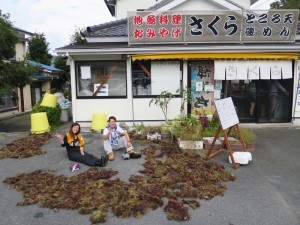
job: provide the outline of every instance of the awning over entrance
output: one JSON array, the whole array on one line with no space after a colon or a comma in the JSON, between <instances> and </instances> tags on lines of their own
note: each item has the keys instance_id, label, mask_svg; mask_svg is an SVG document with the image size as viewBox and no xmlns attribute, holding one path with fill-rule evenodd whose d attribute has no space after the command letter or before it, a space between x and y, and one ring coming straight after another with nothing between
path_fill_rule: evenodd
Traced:
<instances>
[{"instance_id":1,"label":"awning over entrance","mask_svg":"<svg viewBox=\"0 0 300 225\"><path fill-rule=\"evenodd\" d=\"M296 53L256 53L252 52L238 53L207 53L201 52L203 53L183 53L161 54L150 54L136 55L132 55L132 61L141 60L165 60L176 59L183 60L204 59L228 59L255 60L265 59L272 60L298 60L298 54Z\"/></svg>"}]
</instances>

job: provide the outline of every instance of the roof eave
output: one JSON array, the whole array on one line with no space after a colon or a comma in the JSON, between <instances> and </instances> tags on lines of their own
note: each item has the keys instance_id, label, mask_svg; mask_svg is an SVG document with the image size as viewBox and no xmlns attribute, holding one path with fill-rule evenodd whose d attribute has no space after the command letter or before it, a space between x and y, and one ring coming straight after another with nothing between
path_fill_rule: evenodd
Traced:
<instances>
[{"instance_id":1,"label":"roof eave","mask_svg":"<svg viewBox=\"0 0 300 225\"><path fill-rule=\"evenodd\" d=\"M238 10L245 9L245 8L235 3L233 4L232 2L221 0L208 0L215 3L220 6L222 6L228 9L233 10Z\"/></svg>"},{"instance_id":2,"label":"roof eave","mask_svg":"<svg viewBox=\"0 0 300 225\"><path fill-rule=\"evenodd\" d=\"M265 45L253 45L255 44L247 45L242 44L234 46L228 45L222 45L214 46L210 45L200 46L194 46L196 45L188 46L184 45L175 47L167 46L146 46L144 45L137 48L129 48L131 47L125 48L113 48L105 49L101 48L97 49L98 48L88 49L89 48L83 49L58 49L54 51L58 54L65 55L87 55L100 54L98 53L105 54L147 54L170 53L178 53L182 52L187 53L195 53L200 51L209 53L210 52L250 52L278 52L278 53L282 52L299 53L300 51L300 45L292 45L288 46L287 43L282 43L280 44L276 44L267 46Z\"/></svg>"},{"instance_id":3,"label":"roof eave","mask_svg":"<svg viewBox=\"0 0 300 225\"><path fill-rule=\"evenodd\" d=\"M87 42L90 43L106 43L111 42L109 43L116 42L121 42L121 43L123 42L128 43L128 37L126 36L121 36L117 37L86 37Z\"/></svg>"}]
</instances>

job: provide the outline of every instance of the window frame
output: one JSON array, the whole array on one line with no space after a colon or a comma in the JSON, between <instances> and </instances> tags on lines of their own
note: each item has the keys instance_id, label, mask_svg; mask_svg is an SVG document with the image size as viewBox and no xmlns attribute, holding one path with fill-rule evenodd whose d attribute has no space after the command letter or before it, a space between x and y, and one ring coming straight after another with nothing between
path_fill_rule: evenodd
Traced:
<instances>
[{"instance_id":1,"label":"window frame","mask_svg":"<svg viewBox=\"0 0 300 225\"><path fill-rule=\"evenodd\" d=\"M76 88L76 99L126 99L128 96L128 89L127 80L128 82L127 73L127 61L125 60L79 60L75 62L75 82ZM98 63L96 62L101 62L101 63L105 62L107 63L111 62L112 64L115 63L124 63L124 67L125 85L125 95L106 96L80 96L79 93L79 70L80 66L88 65L90 63Z\"/></svg>"},{"instance_id":2,"label":"window frame","mask_svg":"<svg viewBox=\"0 0 300 225\"><path fill-rule=\"evenodd\" d=\"M13 98L15 97L12 95L13 91L11 90L4 93L4 94L5 95L1 96L1 100L2 99L4 98L3 103L4 101L4 105L2 106L6 106L4 108L0 108L0 112L6 112L16 110L18 110L18 101L19 95L18 97L18 92L19 91L15 90L16 95L15 106L7 107L7 101L11 101L11 103L14 103ZM10 96L8 96L6 95L10 94Z\"/></svg>"},{"instance_id":3,"label":"window frame","mask_svg":"<svg viewBox=\"0 0 300 225\"><path fill-rule=\"evenodd\" d=\"M134 95L134 90L133 79L133 63L134 63L140 60L136 60L135 62L131 62L131 76L132 84L131 82L132 88L132 93L133 99L150 98L155 98L161 95L158 94L154 95ZM147 61L150 62L150 67L152 61L178 61L180 65L180 73L181 71L180 79L179 84L180 82L179 89L182 88L183 88L183 60L173 59L175 60L141 60L143 63L143 61ZM176 93L173 94L175 98L179 98L182 97L182 96ZM170 90L166 90L164 91L168 91Z\"/></svg>"}]
</instances>

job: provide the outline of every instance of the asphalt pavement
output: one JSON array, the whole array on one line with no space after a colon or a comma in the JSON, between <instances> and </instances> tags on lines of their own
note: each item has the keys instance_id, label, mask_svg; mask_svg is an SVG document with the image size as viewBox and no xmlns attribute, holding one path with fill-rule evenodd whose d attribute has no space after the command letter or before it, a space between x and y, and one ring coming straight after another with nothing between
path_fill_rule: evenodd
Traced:
<instances>
[{"instance_id":1,"label":"asphalt pavement","mask_svg":"<svg viewBox=\"0 0 300 225\"><path fill-rule=\"evenodd\" d=\"M228 160L228 155L225 151L211 159L224 165L226 169L234 174L238 178L233 182L225 183L228 189L223 196L219 196L207 201L200 200L201 207L195 210L189 209L191 217L189 221L179 222L168 220L162 208L149 212L140 219L130 218L118 218L111 213L109 213L105 224L110 225L151 225L155 224L168 225L184 224L189 225L250 225L255 224L260 225L300 225L300 178L299 174L300 168L300 156L299 146L300 128L294 125L282 127L253 128L256 135L256 143L255 150L251 152L253 160L248 164L234 170ZM24 159L14 159L10 158L0 160L0 216L0 225L68 225L73 224L90 225L90 215L81 215L75 210L61 210L57 212L51 209L39 207L37 204L28 206L15 206L23 199L21 193L2 182L5 178L15 176L20 173L28 173L40 169L54 170L59 175L72 176L69 167L71 163L67 157L65 149L61 147L55 138L51 138L50 142L42 147L48 153ZM30 115L26 114L17 117L0 120L0 148L13 141L30 133ZM107 167L119 172L116 176L125 181L133 174L139 174L138 170L142 169L143 158L134 160L122 160L121 152L117 151L115 155L115 161L108 163ZM87 143L86 151L97 156L104 154L101 138L101 134L92 132L87 129L82 132ZM69 129L70 121L54 132L64 133ZM80 173L90 168L82 164L81 170L74 173ZM140 149L144 147L135 145Z\"/></svg>"}]
</instances>

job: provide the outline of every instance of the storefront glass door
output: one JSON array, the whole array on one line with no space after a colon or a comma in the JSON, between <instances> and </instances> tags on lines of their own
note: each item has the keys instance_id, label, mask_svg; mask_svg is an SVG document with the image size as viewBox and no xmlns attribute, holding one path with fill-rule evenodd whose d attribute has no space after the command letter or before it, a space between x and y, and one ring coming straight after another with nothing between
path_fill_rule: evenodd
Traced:
<instances>
[{"instance_id":1,"label":"storefront glass door","mask_svg":"<svg viewBox=\"0 0 300 225\"><path fill-rule=\"evenodd\" d=\"M291 122L292 101L293 79L285 79L283 80L244 80L226 81L225 89L223 89L224 95L228 97L232 97L233 102L237 110L238 116L241 122L273 123L274 122Z\"/></svg>"},{"instance_id":2,"label":"storefront glass door","mask_svg":"<svg viewBox=\"0 0 300 225\"><path fill-rule=\"evenodd\" d=\"M209 60L203 60L199 61L193 61L189 62L189 86L192 91L192 102L189 108L189 112L194 115L199 115L203 114L212 115L215 109L214 105L214 101L222 98L231 97L236 108L240 122L245 123L284 123L291 122L292 115L293 83L293 79L267 80L229 80L225 81L218 80L214 80L214 62Z\"/></svg>"}]
</instances>

